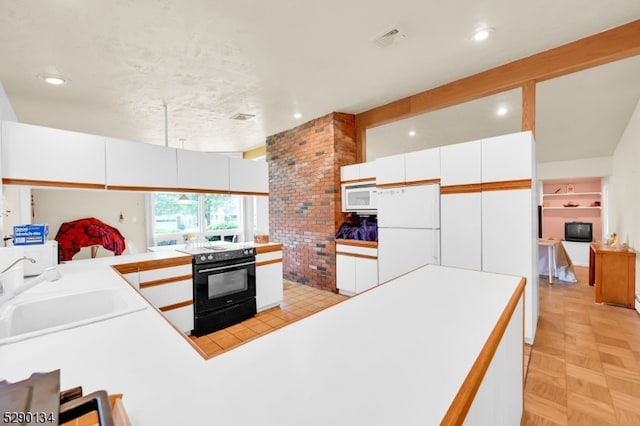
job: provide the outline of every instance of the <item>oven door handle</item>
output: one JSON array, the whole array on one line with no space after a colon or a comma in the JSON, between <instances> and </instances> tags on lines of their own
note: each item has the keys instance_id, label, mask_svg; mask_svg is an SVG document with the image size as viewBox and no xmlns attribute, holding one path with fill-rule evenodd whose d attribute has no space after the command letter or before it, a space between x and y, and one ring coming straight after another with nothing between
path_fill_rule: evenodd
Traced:
<instances>
[{"instance_id":1,"label":"oven door handle","mask_svg":"<svg viewBox=\"0 0 640 426\"><path fill-rule=\"evenodd\" d=\"M198 269L198 273L205 273L209 272L218 271L244 266L255 265L256 261L250 261L252 262L247 262L230 265L221 267L210 268L199 270Z\"/></svg>"}]
</instances>

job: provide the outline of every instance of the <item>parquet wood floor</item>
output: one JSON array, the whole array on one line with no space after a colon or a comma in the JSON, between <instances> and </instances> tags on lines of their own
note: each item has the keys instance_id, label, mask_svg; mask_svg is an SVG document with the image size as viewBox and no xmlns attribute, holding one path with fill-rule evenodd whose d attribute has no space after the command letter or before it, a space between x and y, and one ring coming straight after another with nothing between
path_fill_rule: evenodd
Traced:
<instances>
[{"instance_id":1,"label":"parquet wood floor","mask_svg":"<svg viewBox=\"0 0 640 426\"><path fill-rule=\"evenodd\" d=\"M635 310L595 303L594 288L588 285L588 268L575 267L578 283L555 282L550 285L546 279L540 277L540 316L534 344L525 350L525 363L528 355L528 366L525 383L524 413L521 425L603 425L640 426L640 316Z\"/></svg>"}]
</instances>

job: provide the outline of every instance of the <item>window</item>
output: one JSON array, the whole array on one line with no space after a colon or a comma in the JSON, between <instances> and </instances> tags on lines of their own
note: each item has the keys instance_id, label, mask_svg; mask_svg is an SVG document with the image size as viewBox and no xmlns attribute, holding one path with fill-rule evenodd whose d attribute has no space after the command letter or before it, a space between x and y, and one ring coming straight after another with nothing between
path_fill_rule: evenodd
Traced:
<instances>
[{"instance_id":1,"label":"window","mask_svg":"<svg viewBox=\"0 0 640 426\"><path fill-rule=\"evenodd\" d=\"M203 237L211 241L222 240L233 241L236 236L242 234L243 223L242 212L242 197L225 195L161 193L153 193L150 198L151 228L151 245L156 246L180 244L192 237Z\"/></svg>"}]
</instances>

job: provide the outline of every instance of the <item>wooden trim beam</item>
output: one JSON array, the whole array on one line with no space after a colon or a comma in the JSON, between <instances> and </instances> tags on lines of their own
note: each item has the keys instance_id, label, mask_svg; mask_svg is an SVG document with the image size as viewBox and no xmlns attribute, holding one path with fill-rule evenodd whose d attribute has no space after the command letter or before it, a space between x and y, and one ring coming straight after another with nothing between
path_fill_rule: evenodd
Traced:
<instances>
[{"instance_id":1,"label":"wooden trim beam","mask_svg":"<svg viewBox=\"0 0 640 426\"><path fill-rule=\"evenodd\" d=\"M365 144L365 129L377 126L405 118L459 104L541 81L547 80L608 63L635 56L640 54L640 19L626 24L519 60L518 60L387 104L355 115L357 144ZM366 148L358 145L358 153Z\"/></svg>"},{"instance_id":2,"label":"wooden trim beam","mask_svg":"<svg viewBox=\"0 0 640 426\"><path fill-rule=\"evenodd\" d=\"M532 81L525 82L522 87L521 110L521 131L531 131L534 137L535 135L535 127L536 105L536 82L531 80Z\"/></svg>"},{"instance_id":3,"label":"wooden trim beam","mask_svg":"<svg viewBox=\"0 0 640 426\"><path fill-rule=\"evenodd\" d=\"M98 189L103 190L106 188L105 184L84 183L78 182L49 181L26 179L2 178L2 183L5 185L17 185L41 187L52 187L67 188L90 189Z\"/></svg>"},{"instance_id":4,"label":"wooden trim beam","mask_svg":"<svg viewBox=\"0 0 640 426\"><path fill-rule=\"evenodd\" d=\"M266 156L266 145L265 145L252 149L243 152L243 159L253 160L254 159Z\"/></svg>"}]
</instances>

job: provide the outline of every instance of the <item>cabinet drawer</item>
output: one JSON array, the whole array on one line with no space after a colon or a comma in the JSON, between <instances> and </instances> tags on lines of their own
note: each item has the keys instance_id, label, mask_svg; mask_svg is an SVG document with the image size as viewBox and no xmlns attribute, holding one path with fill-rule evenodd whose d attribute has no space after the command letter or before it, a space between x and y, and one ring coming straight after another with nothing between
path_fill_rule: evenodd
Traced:
<instances>
[{"instance_id":1,"label":"cabinet drawer","mask_svg":"<svg viewBox=\"0 0 640 426\"><path fill-rule=\"evenodd\" d=\"M191 276L192 274L192 267L189 263L188 265L181 265L163 268L140 271L139 283L143 288L145 283L177 277L184 277L188 275Z\"/></svg>"},{"instance_id":2,"label":"cabinet drawer","mask_svg":"<svg viewBox=\"0 0 640 426\"><path fill-rule=\"evenodd\" d=\"M185 280L177 282L153 286L141 289L141 293L156 307L161 308L178 303L193 299L193 287L192 280Z\"/></svg>"},{"instance_id":3,"label":"cabinet drawer","mask_svg":"<svg viewBox=\"0 0 640 426\"><path fill-rule=\"evenodd\" d=\"M355 257L373 258L377 258L378 252L377 248L357 246L355 245L340 244L336 244L336 254Z\"/></svg>"},{"instance_id":4,"label":"cabinet drawer","mask_svg":"<svg viewBox=\"0 0 640 426\"><path fill-rule=\"evenodd\" d=\"M282 251L274 251L272 252L262 253L256 255L256 265L259 266L262 264L266 264L273 263L278 260L282 261Z\"/></svg>"}]
</instances>

